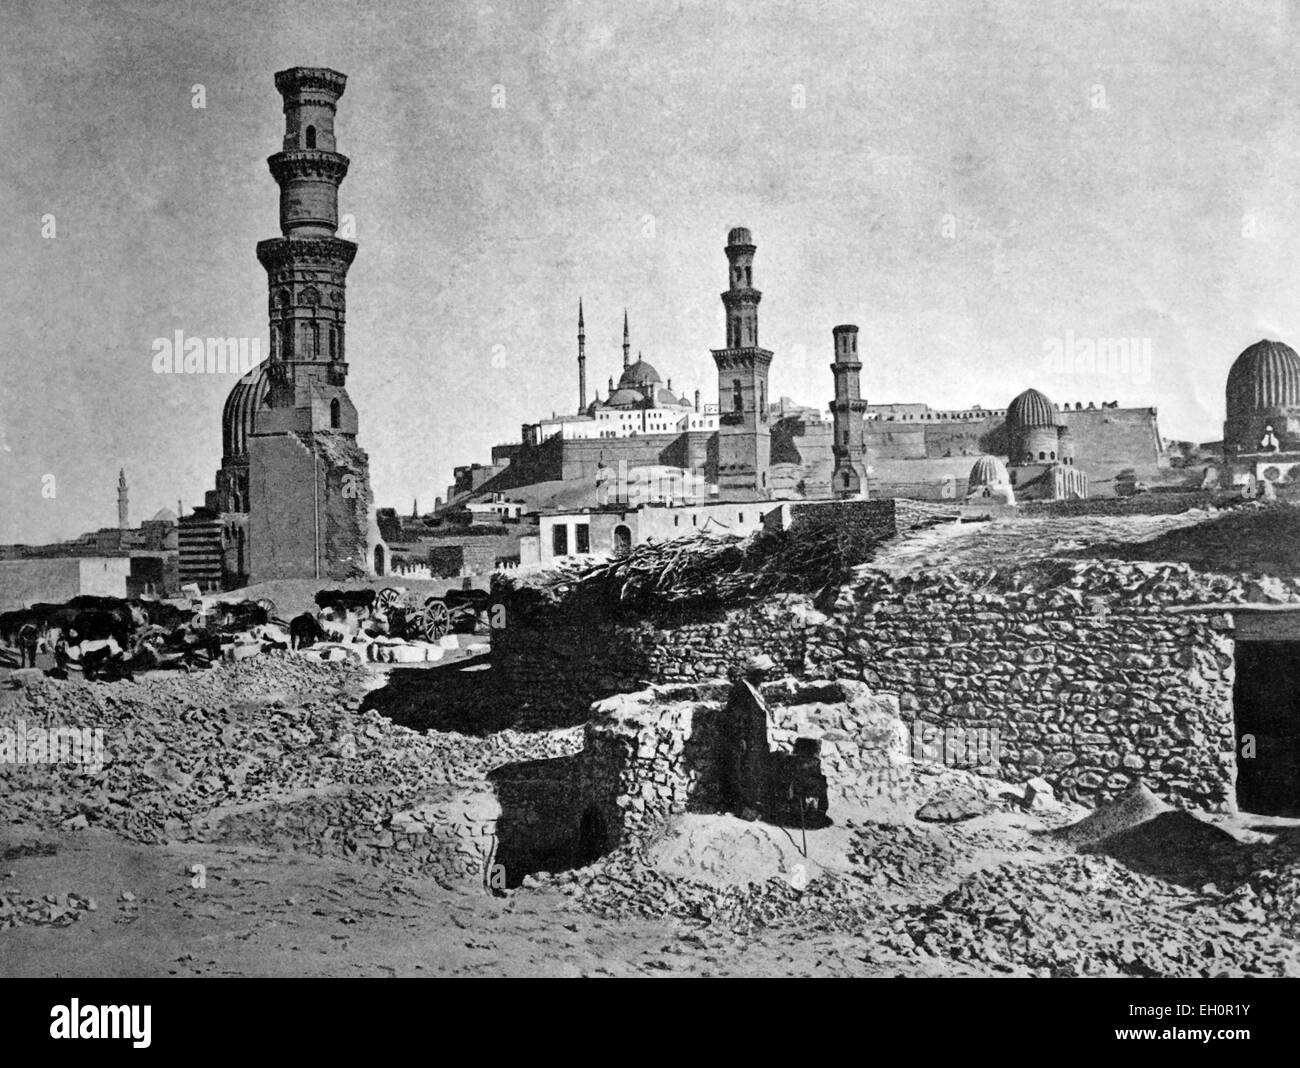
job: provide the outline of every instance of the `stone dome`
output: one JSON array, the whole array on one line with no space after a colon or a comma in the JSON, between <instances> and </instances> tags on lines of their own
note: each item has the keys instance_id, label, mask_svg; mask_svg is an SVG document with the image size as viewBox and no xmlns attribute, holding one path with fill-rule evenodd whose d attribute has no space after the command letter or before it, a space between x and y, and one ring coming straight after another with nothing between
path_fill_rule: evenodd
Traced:
<instances>
[{"instance_id":1,"label":"stone dome","mask_svg":"<svg viewBox=\"0 0 1300 1068\"><path fill-rule=\"evenodd\" d=\"M995 456L985 455L979 458L972 467L967 484L972 488L986 486L997 486L1009 484L1009 477L1007 469L1003 462Z\"/></svg>"},{"instance_id":2,"label":"stone dome","mask_svg":"<svg viewBox=\"0 0 1300 1068\"><path fill-rule=\"evenodd\" d=\"M618 383L618 389L637 389L649 385L659 385L662 381L656 369L650 363L638 358L638 360L627 367L623 372Z\"/></svg>"},{"instance_id":3,"label":"stone dome","mask_svg":"<svg viewBox=\"0 0 1300 1068\"><path fill-rule=\"evenodd\" d=\"M728 234L728 245L752 245L753 241L751 233L749 229L744 227L737 227L731 229Z\"/></svg>"},{"instance_id":4,"label":"stone dome","mask_svg":"<svg viewBox=\"0 0 1300 1068\"><path fill-rule=\"evenodd\" d=\"M603 404L604 407L623 408L631 408L641 406L645 399L639 391L627 388L620 388L615 390Z\"/></svg>"},{"instance_id":5,"label":"stone dome","mask_svg":"<svg viewBox=\"0 0 1300 1068\"><path fill-rule=\"evenodd\" d=\"M1240 354L1229 371L1226 387L1227 418L1245 417L1268 410L1300 407L1300 356L1285 343L1264 339L1250 346Z\"/></svg>"},{"instance_id":6,"label":"stone dome","mask_svg":"<svg viewBox=\"0 0 1300 1068\"><path fill-rule=\"evenodd\" d=\"M263 362L241 377L229 394L223 409L222 421L223 457L230 458L247 456L247 437L252 433L254 412L265 406L269 393L269 380L267 372L267 364Z\"/></svg>"},{"instance_id":7,"label":"stone dome","mask_svg":"<svg viewBox=\"0 0 1300 1068\"><path fill-rule=\"evenodd\" d=\"M152 522L158 522L174 524L178 523L178 518L175 512L167 508L163 508L156 513L152 518Z\"/></svg>"},{"instance_id":8,"label":"stone dome","mask_svg":"<svg viewBox=\"0 0 1300 1068\"><path fill-rule=\"evenodd\" d=\"M1029 388L1013 399L1007 409L1006 421L1009 427L1023 429L1053 427L1057 425L1059 420L1055 406L1047 396L1038 390Z\"/></svg>"}]
</instances>

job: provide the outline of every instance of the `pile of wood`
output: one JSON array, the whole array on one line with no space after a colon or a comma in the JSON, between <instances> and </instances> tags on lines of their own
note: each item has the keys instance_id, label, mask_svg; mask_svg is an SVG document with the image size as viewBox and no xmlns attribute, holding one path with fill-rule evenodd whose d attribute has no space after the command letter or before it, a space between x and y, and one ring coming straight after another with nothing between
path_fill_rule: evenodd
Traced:
<instances>
[{"instance_id":1,"label":"pile of wood","mask_svg":"<svg viewBox=\"0 0 1300 1068\"><path fill-rule=\"evenodd\" d=\"M552 604L575 597L603 607L629 609L646 614L687 603L699 608L742 604L780 592L816 592L850 580L853 567L867 561L882 538L878 532L869 534L830 521L803 524L785 532L761 532L750 537L704 533L660 543L647 543L622 556L597 564L563 563L527 583L539 601Z\"/></svg>"}]
</instances>

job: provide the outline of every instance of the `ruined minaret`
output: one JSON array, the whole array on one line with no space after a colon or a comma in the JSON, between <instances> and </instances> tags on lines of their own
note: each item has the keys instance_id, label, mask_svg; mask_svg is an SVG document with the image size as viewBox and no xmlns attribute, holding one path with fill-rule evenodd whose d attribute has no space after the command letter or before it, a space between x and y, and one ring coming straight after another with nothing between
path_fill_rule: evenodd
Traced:
<instances>
[{"instance_id":1,"label":"ruined minaret","mask_svg":"<svg viewBox=\"0 0 1300 1068\"><path fill-rule=\"evenodd\" d=\"M123 531L129 529L128 508L128 489L124 469L120 469L117 489L118 505L118 528Z\"/></svg>"},{"instance_id":2,"label":"ruined minaret","mask_svg":"<svg viewBox=\"0 0 1300 1068\"><path fill-rule=\"evenodd\" d=\"M584 414L587 406L586 395L586 367L585 344L585 331L582 302L580 298L578 317L578 364L579 386L579 402L578 415Z\"/></svg>"},{"instance_id":3,"label":"ruined minaret","mask_svg":"<svg viewBox=\"0 0 1300 1068\"><path fill-rule=\"evenodd\" d=\"M756 249L749 229L737 227L730 230L725 251L729 262L729 289L720 295L726 312L726 348L712 351L718 374L719 431L717 479L722 496L734 499L761 499L769 496L770 434L767 389L772 352L758 346L757 308L762 294L752 284L752 264Z\"/></svg>"},{"instance_id":4,"label":"ruined minaret","mask_svg":"<svg viewBox=\"0 0 1300 1068\"><path fill-rule=\"evenodd\" d=\"M346 391L346 275L358 246L338 236L338 190L350 163L336 148L335 114L347 77L330 69L301 67L277 72L274 83L282 98L285 127L281 150L267 159L270 170L280 189L280 237L258 242L257 258L267 272L271 339L266 407L257 411L248 444L250 472L249 569L251 582L286 577L342 577L369 572L386 555L373 552L380 539L372 514L367 455L357 445L358 414Z\"/></svg>"},{"instance_id":5,"label":"ruined minaret","mask_svg":"<svg viewBox=\"0 0 1300 1068\"><path fill-rule=\"evenodd\" d=\"M841 325L833 328L834 360L830 367L834 376L835 395L830 405L833 417L833 443L834 469L832 477L832 488L835 498L866 496L865 435L864 418L867 405L860 392L860 363L858 355L858 327L854 325Z\"/></svg>"}]
</instances>

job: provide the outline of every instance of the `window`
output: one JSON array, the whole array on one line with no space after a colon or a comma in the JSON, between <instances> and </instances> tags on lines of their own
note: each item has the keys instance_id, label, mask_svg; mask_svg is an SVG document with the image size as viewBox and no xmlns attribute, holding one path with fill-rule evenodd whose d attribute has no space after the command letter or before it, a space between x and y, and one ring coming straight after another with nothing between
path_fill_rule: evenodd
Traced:
<instances>
[{"instance_id":1,"label":"window","mask_svg":"<svg viewBox=\"0 0 1300 1068\"><path fill-rule=\"evenodd\" d=\"M330 427L337 430L341 425L340 408L340 401L336 398L331 401L330 408Z\"/></svg>"},{"instance_id":2,"label":"window","mask_svg":"<svg viewBox=\"0 0 1300 1068\"><path fill-rule=\"evenodd\" d=\"M1046 458L1045 453L1046 452L1040 451L1038 455L1039 460L1042 460Z\"/></svg>"},{"instance_id":3,"label":"window","mask_svg":"<svg viewBox=\"0 0 1300 1068\"><path fill-rule=\"evenodd\" d=\"M314 126L308 125L305 132L305 147L309 149L315 149L317 146L316 130Z\"/></svg>"},{"instance_id":4,"label":"window","mask_svg":"<svg viewBox=\"0 0 1300 1068\"><path fill-rule=\"evenodd\" d=\"M679 526L680 516L674 516L674 527Z\"/></svg>"},{"instance_id":5,"label":"window","mask_svg":"<svg viewBox=\"0 0 1300 1068\"><path fill-rule=\"evenodd\" d=\"M738 523L743 524L744 522L744 513L738 513Z\"/></svg>"},{"instance_id":6,"label":"window","mask_svg":"<svg viewBox=\"0 0 1300 1068\"><path fill-rule=\"evenodd\" d=\"M552 529L552 549L554 557L564 556L568 554L568 529L566 525L557 523Z\"/></svg>"},{"instance_id":7,"label":"window","mask_svg":"<svg viewBox=\"0 0 1300 1068\"><path fill-rule=\"evenodd\" d=\"M574 530L575 536L575 552L582 554L590 552L590 527L588 523L575 524Z\"/></svg>"}]
</instances>

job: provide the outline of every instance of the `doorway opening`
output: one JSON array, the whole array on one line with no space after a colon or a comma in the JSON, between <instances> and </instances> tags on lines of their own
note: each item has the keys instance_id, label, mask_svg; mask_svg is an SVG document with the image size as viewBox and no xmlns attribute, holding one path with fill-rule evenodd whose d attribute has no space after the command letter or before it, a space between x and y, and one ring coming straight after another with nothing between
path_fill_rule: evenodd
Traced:
<instances>
[{"instance_id":1,"label":"doorway opening","mask_svg":"<svg viewBox=\"0 0 1300 1068\"><path fill-rule=\"evenodd\" d=\"M1237 764L1236 798L1239 810L1259 815L1300 816L1300 641L1237 641L1235 654L1234 711Z\"/></svg>"}]
</instances>

